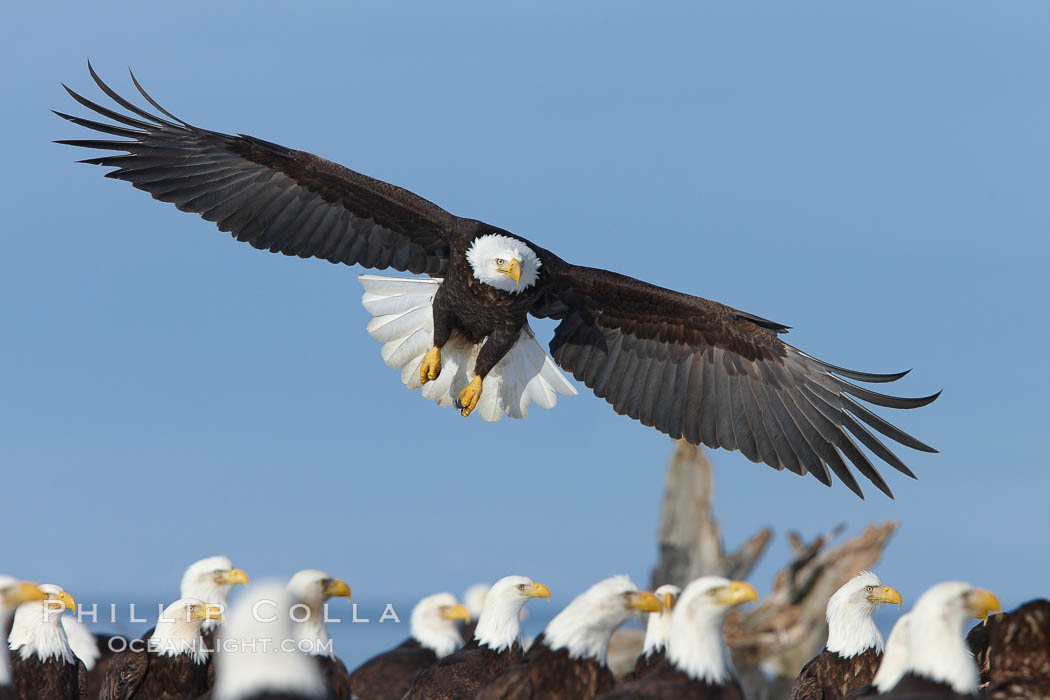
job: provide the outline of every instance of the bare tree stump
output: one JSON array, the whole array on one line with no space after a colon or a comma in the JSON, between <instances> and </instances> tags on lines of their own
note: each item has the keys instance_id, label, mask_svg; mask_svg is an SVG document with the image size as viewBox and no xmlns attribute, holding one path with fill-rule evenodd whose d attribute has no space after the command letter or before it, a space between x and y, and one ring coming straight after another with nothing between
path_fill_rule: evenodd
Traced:
<instances>
[{"instance_id":1,"label":"bare tree stump","mask_svg":"<svg viewBox=\"0 0 1050 700\"><path fill-rule=\"evenodd\" d=\"M727 554L723 549L719 525L713 514L713 480L711 464L702 450L683 441L678 441L667 471L659 534L660 561L650 574L653 588L669 583L681 586L698 577L706 575L718 575L738 579L746 578L762 555L772 536L772 530L768 527L756 533L735 552Z\"/></svg>"}]
</instances>

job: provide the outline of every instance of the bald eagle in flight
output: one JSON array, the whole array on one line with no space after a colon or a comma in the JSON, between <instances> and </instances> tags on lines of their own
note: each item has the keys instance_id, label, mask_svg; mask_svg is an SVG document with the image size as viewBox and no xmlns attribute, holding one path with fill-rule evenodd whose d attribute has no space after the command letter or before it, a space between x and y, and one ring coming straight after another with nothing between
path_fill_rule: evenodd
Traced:
<instances>
[{"instance_id":1,"label":"bald eagle in flight","mask_svg":"<svg viewBox=\"0 0 1050 700\"><path fill-rule=\"evenodd\" d=\"M88 65L98 88L133 116L99 105L66 88L75 101L116 123L105 123L57 112L64 119L119 139L61 140L71 146L122 152L82 161L115 168L106 176L123 180L184 211L196 213L255 248L335 263L429 275L431 280L362 276L366 308L375 316L368 330L384 344L383 359L401 372L404 383L443 405L455 405L465 417L477 410L483 418L524 417L531 402L547 408L576 391L557 368L565 369L621 414L696 445L740 451L750 460L813 476L830 486L832 472L858 495L863 495L847 461L890 497L890 489L855 440L900 472L915 476L868 428L909 447L931 453L933 449L866 409L857 399L885 407L907 409L929 405L939 394L918 398L888 397L852 382L892 382L907 373L871 374L826 364L779 339L788 327L716 302L666 289L609 271L574 265L518 235L479 220L459 217L404 189L369 177L319 157L247 135L234 136L193 126L160 107L131 76L141 94L160 115L135 106L104 83ZM560 320L546 356L527 323L529 315Z\"/></svg>"}]
</instances>

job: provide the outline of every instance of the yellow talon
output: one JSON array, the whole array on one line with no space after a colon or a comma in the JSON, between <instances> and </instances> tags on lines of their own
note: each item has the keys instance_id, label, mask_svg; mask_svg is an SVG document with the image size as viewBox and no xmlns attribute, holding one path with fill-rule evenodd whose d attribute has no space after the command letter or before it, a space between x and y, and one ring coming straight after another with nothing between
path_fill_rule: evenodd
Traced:
<instances>
[{"instance_id":1,"label":"yellow talon","mask_svg":"<svg viewBox=\"0 0 1050 700\"><path fill-rule=\"evenodd\" d=\"M469 416L476 406L480 398L482 391L482 379L480 375L476 375L471 381L459 394L458 406L463 417Z\"/></svg>"},{"instance_id":2,"label":"yellow talon","mask_svg":"<svg viewBox=\"0 0 1050 700\"><path fill-rule=\"evenodd\" d=\"M439 375L441 371L441 348L434 346L426 354L422 362L420 369L420 378L421 384L425 384L429 381L436 379Z\"/></svg>"}]
</instances>

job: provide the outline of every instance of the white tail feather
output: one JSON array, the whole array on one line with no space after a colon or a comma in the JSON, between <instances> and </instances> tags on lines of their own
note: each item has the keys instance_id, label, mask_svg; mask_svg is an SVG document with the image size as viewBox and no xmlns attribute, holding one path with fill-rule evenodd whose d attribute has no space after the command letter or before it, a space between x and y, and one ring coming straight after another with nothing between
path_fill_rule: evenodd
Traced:
<instances>
[{"instance_id":1,"label":"white tail feather","mask_svg":"<svg viewBox=\"0 0 1050 700\"><path fill-rule=\"evenodd\" d=\"M358 278L365 290L361 304L375 317L367 325L368 333L384 344L381 354L387 365L401 371L402 382L410 389L422 389L423 396L445 407L453 406L459 392L472 379L474 364L482 344L473 345L456 331L442 350L442 369L437 379L422 385L419 378L419 370L426 352L432 346L433 330L432 301L442 280L434 278L399 278L360 274ZM530 401L548 410L557 404L558 395L573 396L578 392L539 344L526 322L517 342L484 379L480 398L476 410L483 420L496 421L507 415L516 418L526 418Z\"/></svg>"}]
</instances>

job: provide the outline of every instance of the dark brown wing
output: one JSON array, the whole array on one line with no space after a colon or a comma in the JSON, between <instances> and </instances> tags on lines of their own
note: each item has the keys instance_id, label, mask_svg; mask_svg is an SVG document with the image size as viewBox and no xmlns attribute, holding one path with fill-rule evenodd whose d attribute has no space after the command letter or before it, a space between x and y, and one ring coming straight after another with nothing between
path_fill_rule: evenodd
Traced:
<instances>
[{"instance_id":1,"label":"dark brown wing","mask_svg":"<svg viewBox=\"0 0 1050 700\"><path fill-rule=\"evenodd\" d=\"M106 673L99 696L99 700L125 700L131 698L144 679L149 668L149 654L145 651L134 651L127 649L114 655L107 664Z\"/></svg>"},{"instance_id":2,"label":"dark brown wing","mask_svg":"<svg viewBox=\"0 0 1050 700\"><path fill-rule=\"evenodd\" d=\"M892 497L889 487L849 434L883 460L908 476L915 476L864 424L901 444L927 452L936 451L885 421L854 400L859 399L884 407L915 408L931 403L939 394L921 398L900 398L876 393L847 381L891 382L907 374L867 374L829 365L783 342L776 336L788 328L715 302L667 290L613 272L564 264L552 267L552 282L539 313L562 318L549 347L555 360L614 407L614 411L694 444L740 451L750 460L801 474L810 473L829 486L832 471L853 491L864 497L843 456L882 491Z\"/></svg>"},{"instance_id":3,"label":"dark brown wing","mask_svg":"<svg viewBox=\"0 0 1050 700\"><path fill-rule=\"evenodd\" d=\"M178 209L198 214L256 248L302 257L316 257L335 263L439 275L446 269L449 256L449 234L458 219L430 202L406 190L366 176L319 157L245 135L234 136L195 127L166 112L135 83L145 99L169 120L148 112L127 101L101 81L89 65L92 77L104 93L137 118L103 107L65 88L76 101L118 124L103 123L55 112L79 125L127 140L64 140L57 143L127 153L88 159L81 162L118 168L106 176L127 181L160 200L173 203Z\"/></svg>"}]
</instances>

